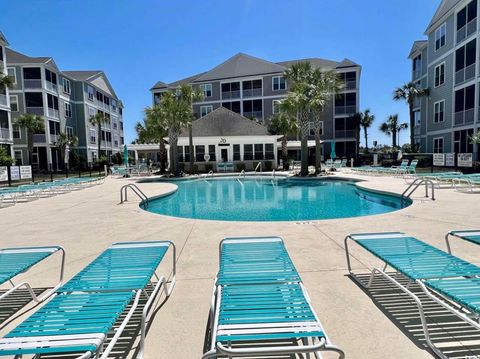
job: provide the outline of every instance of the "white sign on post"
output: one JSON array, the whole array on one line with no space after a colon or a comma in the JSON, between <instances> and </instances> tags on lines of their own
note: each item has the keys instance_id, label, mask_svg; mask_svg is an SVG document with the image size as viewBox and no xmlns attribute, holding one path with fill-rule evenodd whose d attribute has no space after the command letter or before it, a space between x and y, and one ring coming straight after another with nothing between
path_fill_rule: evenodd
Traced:
<instances>
[{"instance_id":1,"label":"white sign on post","mask_svg":"<svg viewBox=\"0 0 480 359\"><path fill-rule=\"evenodd\" d=\"M457 162L459 167L472 167L473 165L473 158L472 153L459 153L458 156L458 162Z\"/></svg>"},{"instance_id":2,"label":"white sign on post","mask_svg":"<svg viewBox=\"0 0 480 359\"><path fill-rule=\"evenodd\" d=\"M8 168L5 166L1 166L0 169L0 181L8 181Z\"/></svg>"},{"instance_id":3,"label":"white sign on post","mask_svg":"<svg viewBox=\"0 0 480 359\"><path fill-rule=\"evenodd\" d=\"M26 165L28 166L20 166L20 173L21 179L31 179L32 177L32 169L30 165Z\"/></svg>"},{"instance_id":4,"label":"white sign on post","mask_svg":"<svg viewBox=\"0 0 480 359\"><path fill-rule=\"evenodd\" d=\"M434 153L433 156L433 165L436 166L444 166L445 164L445 155L442 153Z\"/></svg>"},{"instance_id":5,"label":"white sign on post","mask_svg":"<svg viewBox=\"0 0 480 359\"><path fill-rule=\"evenodd\" d=\"M445 166L450 167L455 167L455 154L453 153L446 153L445 156Z\"/></svg>"},{"instance_id":6,"label":"white sign on post","mask_svg":"<svg viewBox=\"0 0 480 359\"><path fill-rule=\"evenodd\" d=\"M20 171L19 166L11 166L10 169L10 177L12 181L20 180Z\"/></svg>"}]
</instances>

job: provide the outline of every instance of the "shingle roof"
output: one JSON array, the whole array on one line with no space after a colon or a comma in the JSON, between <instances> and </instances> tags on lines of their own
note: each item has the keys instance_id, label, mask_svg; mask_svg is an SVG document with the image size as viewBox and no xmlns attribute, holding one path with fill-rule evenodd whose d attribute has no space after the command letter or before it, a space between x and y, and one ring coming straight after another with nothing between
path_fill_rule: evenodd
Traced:
<instances>
[{"instance_id":1,"label":"shingle roof","mask_svg":"<svg viewBox=\"0 0 480 359\"><path fill-rule=\"evenodd\" d=\"M457 4L461 2L463 0L442 0L442 1L436 11L427 28L425 34L429 33L433 26L454 8Z\"/></svg>"},{"instance_id":2,"label":"shingle roof","mask_svg":"<svg viewBox=\"0 0 480 359\"><path fill-rule=\"evenodd\" d=\"M266 127L256 122L223 107L220 107L197 120L193 121L192 126L192 133L194 137L227 136L266 136L270 135ZM181 137L188 137L188 130L184 130L180 136Z\"/></svg>"},{"instance_id":3,"label":"shingle roof","mask_svg":"<svg viewBox=\"0 0 480 359\"><path fill-rule=\"evenodd\" d=\"M413 43L413 44L410 52L408 57L411 58L412 55L418 51L423 49L424 48L428 45L428 41L426 40L418 40Z\"/></svg>"},{"instance_id":4,"label":"shingle roof","mask_svg":"<svg viewBox=\"0 0 480 359\"><path fill-rule=\"evenodd\" d=\"M91 78L95 76L103 73L103 71L99 70L94 70L88 71L90 70L87 70L83 71L63 71L64 74L76 80L81 81L86 81Z\"/></svg>"},{"instance_id":5,"label":"shingle roof","mask_svg":"<svg viewBox=\"0 0 480 359\"><path fill-rule=\"evenodd\" d=\"M0 31L0 41L1 41L7 45L5 46L9 46L9 44L4 34Z\"/></svg>"},{"instance_id":6,"label":"shingle roof","mask_svg":"<svg viewBox=\"0 0 480 359\"><path fill-rule=\"evenodd\" d=\"M6 50L7 63L12 63L10 64L19 63L46 63L52 60L52 58L50 57L31 57L18 52L8 48Z\"/></svg>"}]
</instances>

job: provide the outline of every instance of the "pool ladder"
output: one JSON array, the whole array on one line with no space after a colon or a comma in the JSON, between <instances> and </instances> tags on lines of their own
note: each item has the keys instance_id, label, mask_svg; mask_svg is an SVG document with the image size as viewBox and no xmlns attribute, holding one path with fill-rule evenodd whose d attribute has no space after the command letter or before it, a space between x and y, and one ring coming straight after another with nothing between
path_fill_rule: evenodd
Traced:
<instances>
[{"instance_id":1,"label":"pool ladder","mask_svg":"<svg viewBox=\"0 0 480 359\"><path fill-rule=\"evenodd\" d=\"M425 197L427 198L429 197L428 188L430 185L431 189L431 199L435 201L435 190L433 181L428 179L418 178L417 178L408 186L402 194L402 197L406 198L410 198L410 197L421 185L425 185Z\"/></svg>"},{"instance_id":2,"label":"pool ladder","mask_svg":"<svg viewBox=\"0 0 480 359\"><path fill-rule=\"evenodd\" d=\"M123 186L122 186L120 190L120 204L122 204L127 201L128 201L127 190L130 189L145 203L145 207L148 208L149 204L149 199L139 187L134 184L127 184Z\"/></svg>"}]
</instances>

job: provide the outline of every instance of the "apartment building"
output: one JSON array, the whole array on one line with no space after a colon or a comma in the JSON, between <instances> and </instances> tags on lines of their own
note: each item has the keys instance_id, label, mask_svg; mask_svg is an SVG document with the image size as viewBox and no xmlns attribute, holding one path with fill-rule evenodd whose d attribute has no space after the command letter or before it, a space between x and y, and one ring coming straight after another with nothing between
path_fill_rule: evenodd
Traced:
<instances>
[{"instance_id":1,"label":"apartment building","mask_svg":"<svg viewBox=\"0 0 480 359\"><path fill-rule=\"evenodd\" d=\"M226 108L245 117L253 119L262 124L267 125L271 116L279 112L280 101L286 96L290 85L282 75L287 67L297 62L309 61L312 65L323 69L336 71L346 84L344 91L337 96L332 96L332 101L322 115L322 130L323 152L327 156L330 152L330 144L334 139L336 143L335 149L338 156L354 157L356 149L355 127L349 117L359 111L359 89L361 66L347 59L340 62L316 58L294 60L275 63L245 54L239 53L210 70L168 84L161 81L157 82L151 89L154 104L159 102L163 92L177 87L182 84L189 84L203 91L204 97L202 102L194 104L194 111L198 119L221 107ZM309 139L314 140L313 125Z\"/></svg>"},{"instance_id":2,"label":"apartment building","mask_svg":"<svg viewBox=\"0 0 480 359\"><path fill-rule=\"evenodd\" d=\"M9 97L9 89L4 87L0 89L0 147L6 148L8 153L13 157L13 138L11 118L10 110ZM6 48L10 45L1 31L0 34L0 72L7 76L7 71Z\"/></svg>"},{"instance_id":3,"label":"apartment building","mask_svg":"<svg viewBox=\"0 0 480 359\"><path fill-rule=\"evenodd\" d=\"M64 160L57 145L57 136L61 133L65 133L70 136L77 136L79 141L75 149L84 162L94 163L98 157L98 141L101 141L102 155L109 157L122 150L124 142L122 111L123 106L103 71L61 71L52 57L32 57L7 48L6 53L8 74L14 79L14 85L9 92L9 101L13 124L18 116L25 113L29 113L42 116L44 120L44 132L34 134L34 148L32 165L40 170L58 170L64 168ZM18 163L28 164L27 137L26 130L13 125L12 135L14 144L14 156ZM103 113L110 121L102 127L101 133L97 133L98 129L90 124L89 119L99 112Z\"/></svg>"},{"instance_id":4,"label":"apartment building","mask_svg":"<svg viewBox=\"0 0 480 359\"><path fill-rule=\"evenodd\" d=\"M412 80L424 88L429 88L429 96L415 101L415 136L421 152L448 153L477 153L475 146L469 143L469 137L477 131L480 125L479 116L480 96L479 37L479 31L478 0L442 0L427 28L425 34L428 39L417 41L413 44L409 57L412 62Z\"/></svg>"}]
</instances>

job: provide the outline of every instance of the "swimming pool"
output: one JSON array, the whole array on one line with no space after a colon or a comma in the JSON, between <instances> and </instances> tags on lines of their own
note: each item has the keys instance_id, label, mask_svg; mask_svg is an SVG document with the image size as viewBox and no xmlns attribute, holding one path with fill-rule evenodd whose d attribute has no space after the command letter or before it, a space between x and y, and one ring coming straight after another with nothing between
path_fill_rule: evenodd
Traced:
<instances>
[{"instance_id":1,"label":"swimming pool","mask_svg":"<svg viewBox=\"0 0 480 359\"><path fill-rule=\"evenodd\" d=\"M299 221L325 219L353 217L385 213L401 209L412 203L393 195L386 195L360 189L352 182L341 180L297 180L293 179L247 178L243 179L231 178L214 178L206 180L187 180L174 182L178 187L177 191L167 196L151 199L146 210L154 213L185 218L231 221Z\"/></svg>"}]
</instances>

